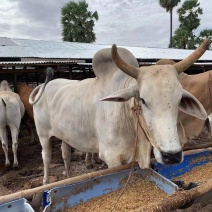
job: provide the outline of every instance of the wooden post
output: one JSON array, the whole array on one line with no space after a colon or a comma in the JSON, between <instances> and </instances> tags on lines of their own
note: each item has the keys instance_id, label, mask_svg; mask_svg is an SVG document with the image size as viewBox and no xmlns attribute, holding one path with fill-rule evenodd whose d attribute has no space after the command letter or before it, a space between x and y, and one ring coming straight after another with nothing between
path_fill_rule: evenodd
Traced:
<instances>
[{"instance_id":1,"label":"wooden post","mask_svg":"<svg viewBox=\"0 0 212 212\"><path fill-rule=\"evenodd\" d=\"M74 66L70 66L69 64L69 79L73 79L73 75L72 68Z\"/></svg>"}]
</instances>

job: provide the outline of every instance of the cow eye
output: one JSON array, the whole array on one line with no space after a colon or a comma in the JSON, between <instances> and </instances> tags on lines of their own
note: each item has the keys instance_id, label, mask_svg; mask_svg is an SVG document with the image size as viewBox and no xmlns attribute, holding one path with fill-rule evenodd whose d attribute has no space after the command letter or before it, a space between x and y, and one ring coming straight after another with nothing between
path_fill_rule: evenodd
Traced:
<instances>
[{"instance_id":1,"label":"cow eye","mask_svg":"<svg viewBox=\"0 0 212 212\"><path fill-rule=\"evenodd\" d=\"M146 104L146 103L144 99L142 98L141 97L141 101L145 106Z\"/></svg>"}]
</instances>

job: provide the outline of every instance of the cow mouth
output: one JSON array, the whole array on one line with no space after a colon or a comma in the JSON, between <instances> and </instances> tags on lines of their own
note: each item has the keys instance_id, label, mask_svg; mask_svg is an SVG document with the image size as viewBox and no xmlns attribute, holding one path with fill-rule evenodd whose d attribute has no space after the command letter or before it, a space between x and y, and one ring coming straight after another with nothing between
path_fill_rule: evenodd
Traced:
<instances>
[{"instance_id":1,"label":"cow mouth","mask_svg":"<svg viewBox=\"0 0 212 212\"><path fill-rule=\"evenodd\" d=\"M182 151L178 151L180 152L171 153L167 152L161 152L162 158L163 163L166 164L177 164L181 162L182 160Z\"/></svg>"}]
</instances>

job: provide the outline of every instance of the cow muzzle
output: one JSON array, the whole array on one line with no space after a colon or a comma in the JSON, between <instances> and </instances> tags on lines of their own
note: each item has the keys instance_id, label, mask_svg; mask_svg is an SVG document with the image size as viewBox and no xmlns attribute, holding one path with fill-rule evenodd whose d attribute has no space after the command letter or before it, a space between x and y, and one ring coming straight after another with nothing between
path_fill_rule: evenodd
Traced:
<instances>
[{"instance_id":1,"label":"cow muzzle","mask_svg":"<svg viewBox=\"0 0 212 212\"><path fill-rule=\"evenodd\" d=\"M171 153L161 152L162 160L164 164L176 164L181 162L182 160L182 151L179 152L173 153Z\"/></svg>"}]
</instances>

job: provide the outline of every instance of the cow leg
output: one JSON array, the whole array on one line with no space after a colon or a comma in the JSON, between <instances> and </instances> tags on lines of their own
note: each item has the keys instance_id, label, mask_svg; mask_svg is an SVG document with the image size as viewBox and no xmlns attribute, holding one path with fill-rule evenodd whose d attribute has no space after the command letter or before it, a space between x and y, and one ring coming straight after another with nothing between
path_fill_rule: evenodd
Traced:
<instances>
[{"instance_id":1,"label":"cow leg","mask_svg":"<svg viewBox=\"0 0 212 212\"><path fill-rule=\"evenodd\" d=\"M38 137L40 138L40 142L42 147L42 155L44 167L44 174L43 183L44 185L49 183L49 166L51 162L52 156L52 147L50 141L50 139L46 137Z\"/></svg>"},{"instance_id":2,"label":"cow leg","mask_svg":"<svg viewBox=\"0 0 212 212\"><path fill-rule=\"evenodd\" d=\"M100 150L99 154L99 158L105 162L109 169L110 168L115 167L123 164L121 158L122 158L121 155L114 154L116 153L112 150L110 149L108 149L112 151L107 151L109 152L102 151ZM106 149L104 148L103 148L104 150Z\"/></svg>"},{"instance_id":3,"label":"cow leg","mask_svg":"<svg viewBox=\"0 0 212 212\"><path fill-rule=\"evenodd\" d=\"M71 146L65 142L63 140L62 143L61 147L62 153L62 155L64 163L66 175L66 176L68 179L71 175L71 167L70 163L71 155Z\"/></svg>"},{"instance_id":4,"label":"cow leg","mask_svg":"<svg viewBox=\"0 0 212 212\"><path fill-rule=\"evenodd\" d=\"M107 164L99 158L99 154L97 153L93 153L92 156L92 163L94 167L96 165L94 164L99 164L100 165L101 163L101 166L99 166L99 169L107 168Z\"/></svg>"},{"instance_id":5,"label":"cow leg","mask_svg":"<svg viewBox=\"0 0 212 212\"><path fill-rule=\"evenodd\" d=\"M31 120L28 120L24 123L26 123L26 126L31 138L31 140L30 144L32 145L36 143L35 140L33 127L31 122L29 121Z\"/></svg>"},{"instance_id":6,"label":"cow leg","mask_svg":"<svg viewBox=\"0 0 212 212\"><path fill-rule=\"evenodd\" d=\"M17 153L18 145L18 135L19 129L15 126L10 126L11 133L12 139L12 149L14 158L13 167L18 167Z\"/></svg>"},{"instance_id":7,"label":"cow leg","mask_svg":"<svg viewBox=\"0 0 212 212\"><path fill-rule=\"evenodd\" d=\"M109 169L110 168L111 168L122 165L122 164L121 160L120 160L116 158L113 159L115 160L112 160L106 161L106 163Z\"/></svg>"},{"instance_id":8,"label":"cow leg","mask_svg":"<svg viewBox=\"0 0 212 212\"><path fill-rule=\"evenodd\" d=\"M8 155L8 143L7 134L6 127L1 129L0 130L0 138L2 143L2 147L5 154L5 165L6 167L10 166L10 163Z\"/></svg>"},{"instance_id":9,"label":"cow leg","mask_svg":"<svg viewBox=\"0 0 212 212\"><path fill-rule=\"evenodd\" d=\"M99 154L97 153L93 153L92 156L92 161L93 165L96 164L102 164L103 163L99 157Z\"/></svg>"},{"instance_id":10,"label":"cow leg","mask_svg":"<svg viewBox=\"0 0 212 212\"><path fill-rule=\"evenodd\" d=\"M86 168L89 169L93 168L94 166L92 159L92 153L86 153L85 161L86 163Z\"/></svg>"},{"instance_id":11,"label":"cow leg","mask_svg":"<svg viewBox=\"0 0 212 212\"><path fill-rule=\"evenodd\" d=\"M28 132L31 138L30 146L31 145L32 145L36 143L35 140L34 132L33 128L33 124L31 120L30 119L29 115L26 113L25 114L22 120L23 120L23 121L26 126Z\"/></svg>"}]
</instances>

